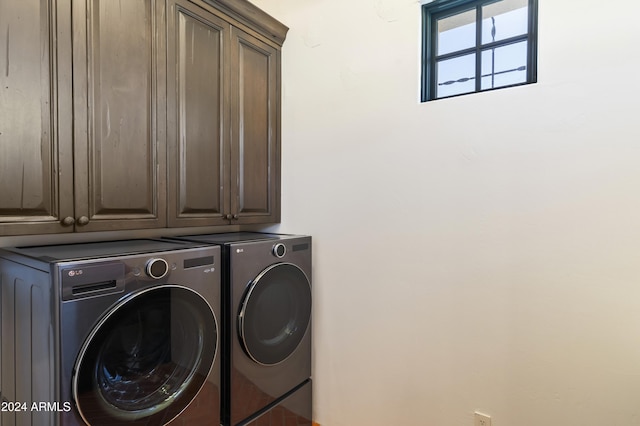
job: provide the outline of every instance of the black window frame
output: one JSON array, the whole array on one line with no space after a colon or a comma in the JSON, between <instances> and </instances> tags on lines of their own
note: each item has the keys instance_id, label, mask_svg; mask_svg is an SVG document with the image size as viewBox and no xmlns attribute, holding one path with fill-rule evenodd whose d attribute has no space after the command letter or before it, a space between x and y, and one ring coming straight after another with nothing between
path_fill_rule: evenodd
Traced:
<instances>
[{"instance_id":1,"label":"black window frame","mask_svg":"<svg viewBox=\"0 0 640 426\"><path fill-rule=\"evenodd\" d=\"M421 102L425 102L470 94L535 83L537 78L538 0L528 0L528 31L524 34L488 43L482 44L482 7L502 0L437 0L422 5L422 66L421 89ZM482 89L481 83L482 52L493 49L517 43L527 41L526 81L519 83L492 88ZM476 40L474 46L436 56L438 35L436 22L440 19L476 9ZM442 97L437 97L437 75L436 68L439 61L463 56L471 53L475 53L475 85L475 90L463 93Z\"/></svg>"}]
</instances>

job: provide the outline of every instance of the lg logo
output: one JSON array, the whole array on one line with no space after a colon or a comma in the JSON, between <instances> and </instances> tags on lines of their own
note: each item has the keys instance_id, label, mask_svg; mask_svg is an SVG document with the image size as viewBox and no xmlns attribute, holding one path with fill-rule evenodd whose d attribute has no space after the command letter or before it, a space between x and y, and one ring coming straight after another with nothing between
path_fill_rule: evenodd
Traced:
<instances>
[{"instance_id":1,"label":"lg logo","mask_svg":"<svg viewBox=\"0 0 640 426\"><path fill-rule=\"evenodd\" d=\"M83 274L83 270L71 270L69 271L68 272L68 276L71 277L78 276Z\"/></svg>"}]
</instances>

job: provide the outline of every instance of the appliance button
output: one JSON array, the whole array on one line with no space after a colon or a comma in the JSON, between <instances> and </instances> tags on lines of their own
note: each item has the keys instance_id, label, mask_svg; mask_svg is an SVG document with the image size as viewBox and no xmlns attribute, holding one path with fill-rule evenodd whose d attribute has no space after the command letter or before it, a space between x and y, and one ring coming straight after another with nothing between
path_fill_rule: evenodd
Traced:
<instances>
[{"instance_id":1,"label":"appliance button","mask_svg":"<svg viewBox=\"0 0 640 426\"><path fill-rule=\"evenodd\" d=\"M146 274L150 277L156 279L160 279L164 277L169 271L169 267L167 263L164 259L159 258L155 258L149 260L146 265Z\"/></svg>"},{"instance_id":2,"label":"appliance button","mask_svg":"<svg viewBox=\"0 0 640 426\"><path fill-rule=\"evenodd\" d=\"M272 251L273 255L277 257L277 258L281 258L285 256L286 252L286 247L283 243L278 243L273 246Z\"/></svg>"}]
</instances>

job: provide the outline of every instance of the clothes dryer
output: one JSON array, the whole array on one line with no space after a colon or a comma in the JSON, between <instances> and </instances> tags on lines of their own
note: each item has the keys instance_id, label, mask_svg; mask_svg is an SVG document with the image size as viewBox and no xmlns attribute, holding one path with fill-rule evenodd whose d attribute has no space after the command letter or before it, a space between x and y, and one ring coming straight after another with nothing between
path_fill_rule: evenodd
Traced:
<instances>
[{"instance_id":1,"label":"clothes dryer","mask_svg":"<svg viewBox=\"0 0 640 426\"><path fill-rule=\"evenodd\" d=\"M266 425L275 426L311 424L311 315L312 303L311 280L311 237L303 236L240 232L236 233L197 235L181 237L186 240L221 245L223 253L223 335L223 424L228 425L254 425L260 419L272 419Z\"/></svg>"},{"instance_id":2,"label":"clothes dryer","mask_svg":"<svg viewBox=\"0 0 640 426\"><path fill-rule=\"evenodd\" d=\"M1 400L13 402L16 409L2 412L2 424L20 424L38 426L65 425L218 425L220 420L220 248L184 242L146 239L140 240L0 249L0 276L2 303Z\"/></svg>"}]
</instances>

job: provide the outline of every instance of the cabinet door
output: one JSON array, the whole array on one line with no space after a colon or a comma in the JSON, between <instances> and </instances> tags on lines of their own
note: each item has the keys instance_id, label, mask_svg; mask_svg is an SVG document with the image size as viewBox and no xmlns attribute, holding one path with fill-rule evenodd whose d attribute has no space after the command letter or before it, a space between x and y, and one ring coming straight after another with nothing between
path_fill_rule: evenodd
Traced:
<instances>
[{"instance_id":1,"label":"cabinet door","mask_svg":"<svg viewBox=\"0 0 640 426\"><path fill-rule=\"evenodd\" d=\"M231 181L231 209L237 223L264 223L280 221L280 51L274 47L239 29L233 27L231 43Z\"/></svg>"},{"instance_id":2,"label":"cabinet door","mask_svg":"<svg viewBox=\"0 0 640 426\"><path fill-rule=\"evenodd\" d=\"M164 130L166 121L166 59L164 39L165 2L160 0L85 0L73 2L74 77L75 187L76 231L88 231L145 228L166 226L166 134Z\"/></svg>"},{"instance_id":3,"label":"cabinet door","mask_svg":"<svg viewBox=\"0 0 640 426\"><path fill-rule=\"evenodd\" d=\"M169 214L169 226L203 226L229 223L226 216L230 212L228 193L229 181L228 162L228 146L224 142L228 136L228 113L225 109L228 102L228 86L225 82L228 74L228 61L226 56L230 25L188 1L170 1L168 20L168 150L169 190L168 198Z\"/></svg>"},{"instance_id":4,"label":"cabinet door","mask_svg":"<svg viewBox=\"0 0 640 426\"><path fill-rule=\"evenodd\" d=\"M66 216L72 216L73 207L72 188L71 128L70 35L68 30L70 7L67 1L30 0L26 1L0 1L0 236L73 231L68 220L66 228L61 222ZM53 47L57 38L58 48Z\"/></svg>"}]
</instances>

